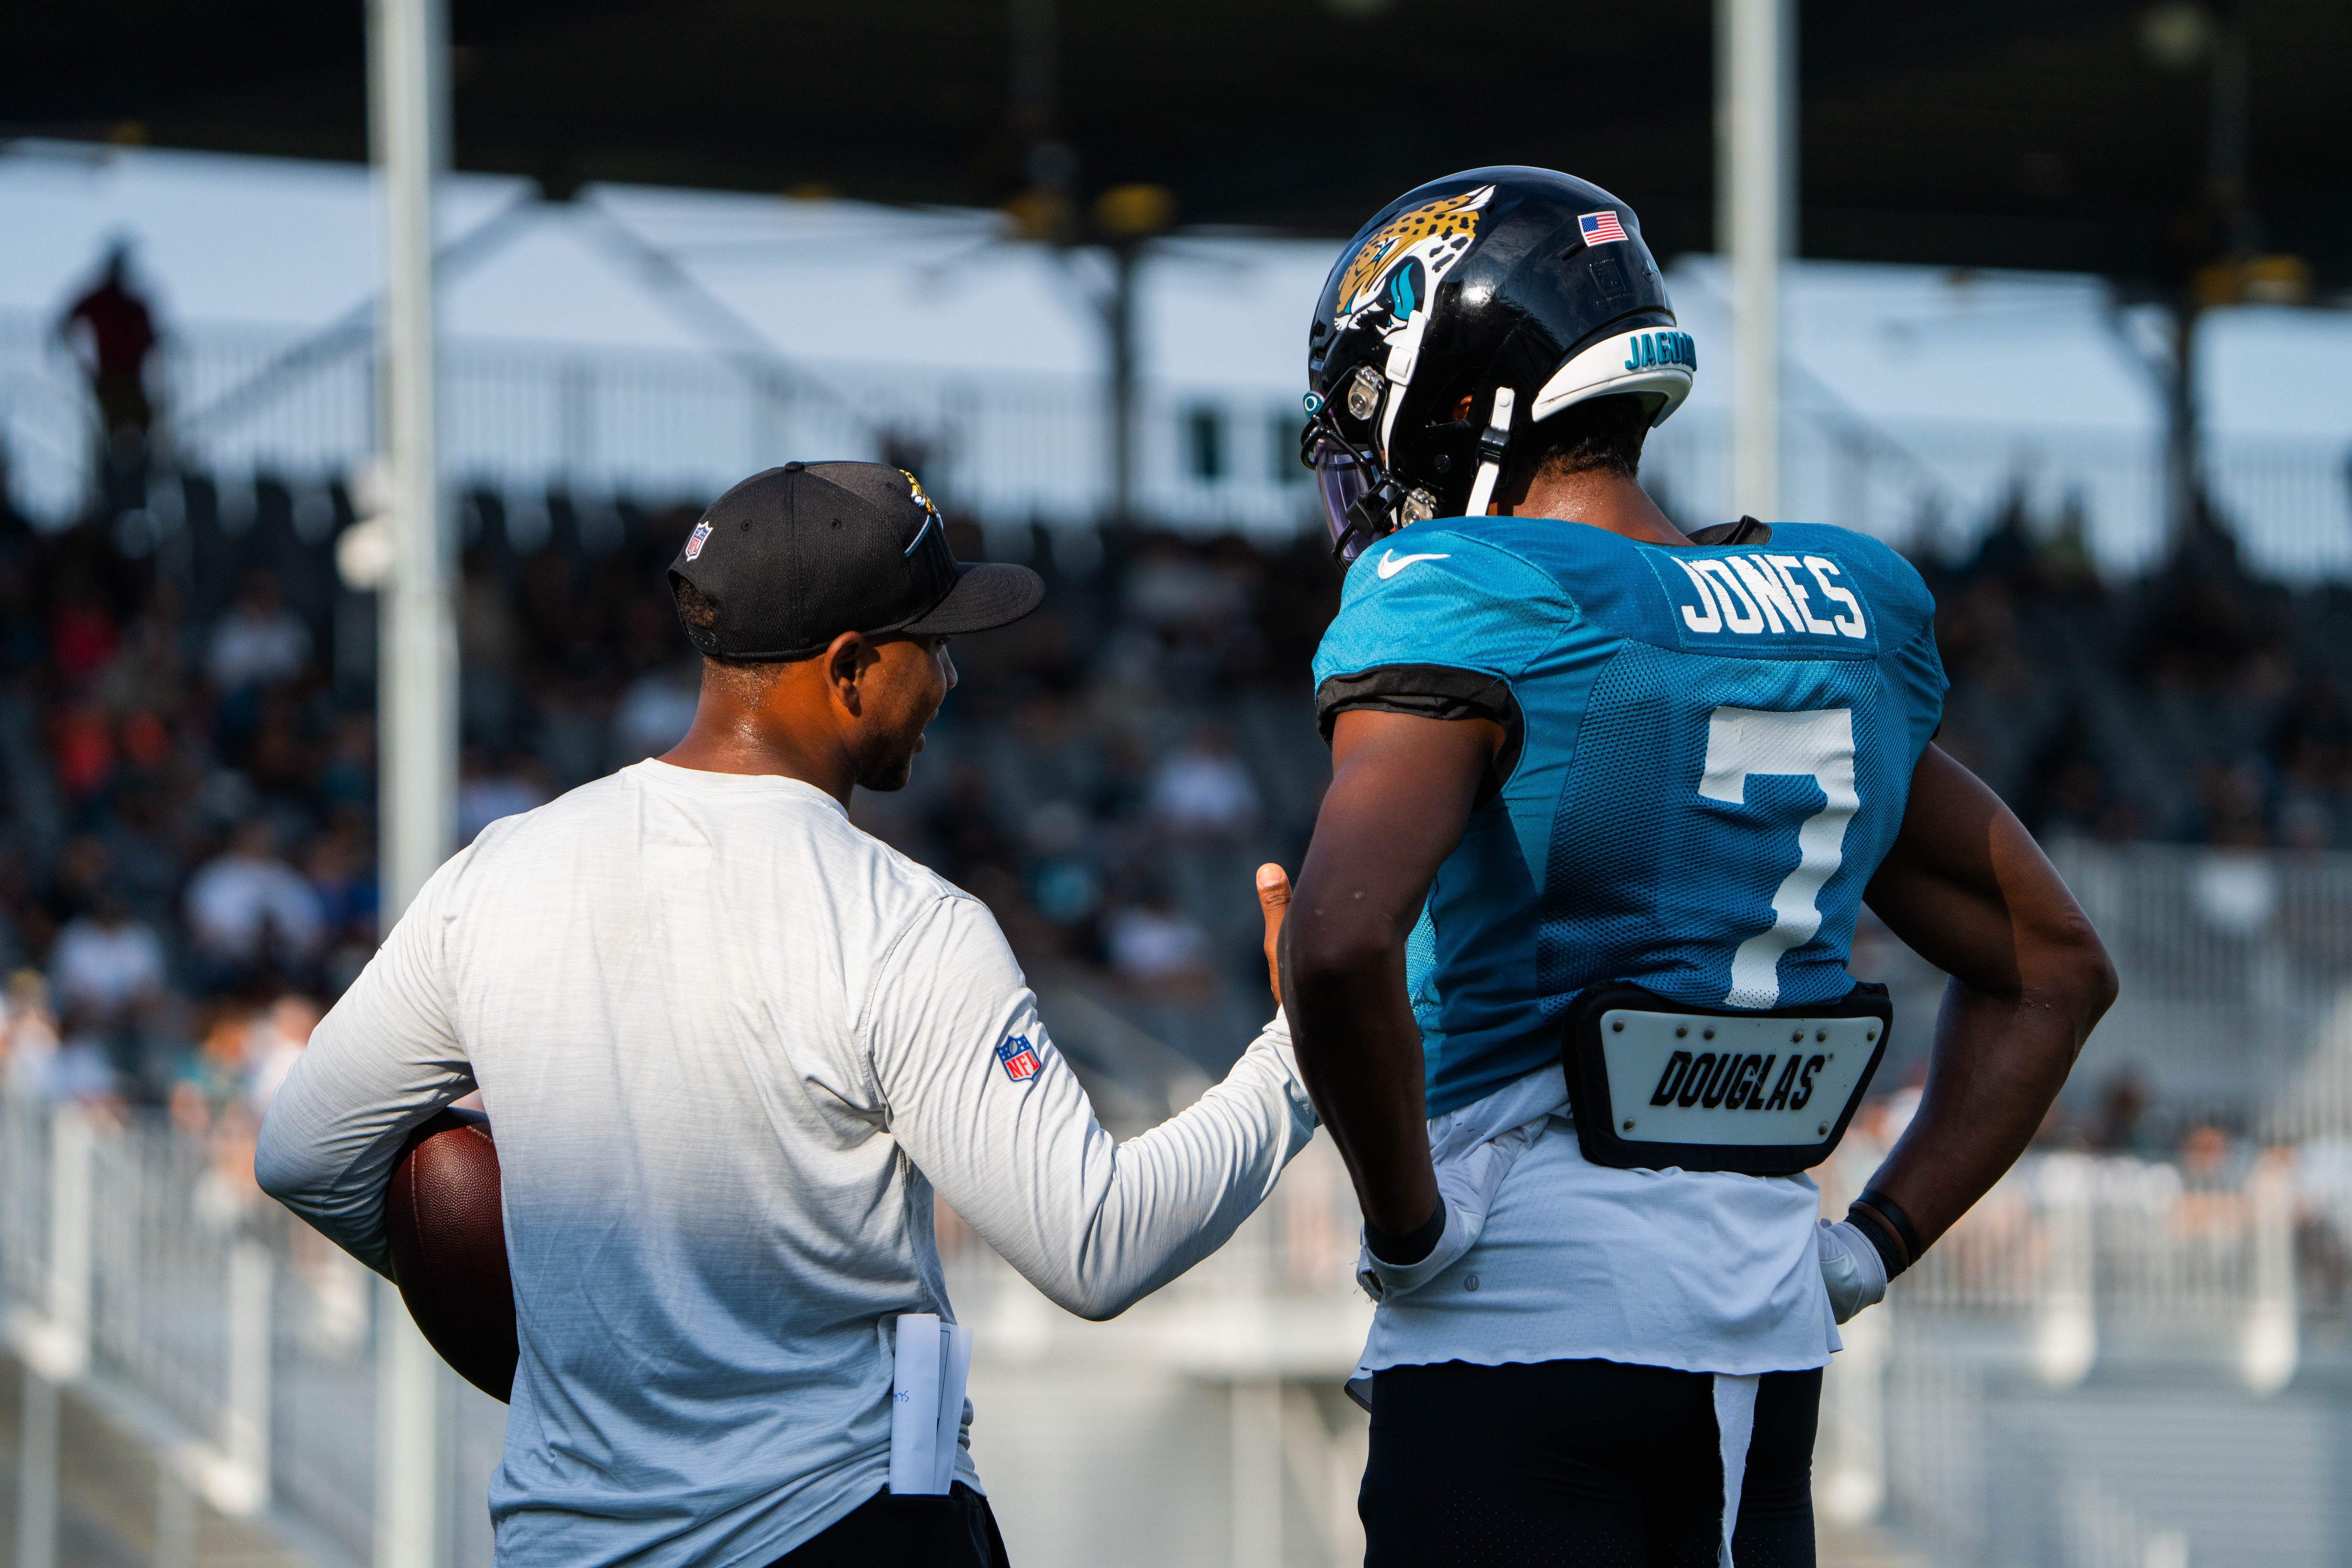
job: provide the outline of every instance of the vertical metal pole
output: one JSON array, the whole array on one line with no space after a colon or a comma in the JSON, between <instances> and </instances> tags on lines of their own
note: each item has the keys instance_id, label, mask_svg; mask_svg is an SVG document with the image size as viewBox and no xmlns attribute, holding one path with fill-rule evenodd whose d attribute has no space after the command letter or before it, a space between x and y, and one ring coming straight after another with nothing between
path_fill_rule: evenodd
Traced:
<instances>
[{"instance_id":1,"label":"vertical metal pole","mask_svg":"<svg viewBox=\"0 0 2352 1568\"><path fill-rule=\"evenodd\" d=\"M1833 1521L1855 1525L1877 1518L1886 1500L1886 1458L1888 1434L1885 1417L1886 1369L1890 1355L1892 1303L1882 1303L1850 1321L1840 1330L1843 1348L1826 1369L1822 1388L1814 1486L1817 1505Z\"/></svg>"},{"instance_id":2,"label":"vertical metal pole","mask_svg":"<svg viewBox=\"0 0 2352 1568\"><path fill-rule=\"evenodd\" d=\"M2184 290L2170 313L2171 351L2165 388L2164 505L2168 550L2176 553L2193 541L2199 521L2200 491L2199 415L2194 350L2201 308L2192 285Z\"/></svg>"},{"instance_id":3,"label":"vertical metal pole","mask_svg":"<svg viewBox=\"0 0 2352 1568\"><path fill-rule=\"evenodd\" d=\"M2094 1197L2086 1156L2056 1156L2042 1170L2040 1193L2049 1262L2035 1301L2032 1352L2034 1373L2047 1387L2066 1388L2080 1384L2096 1361L2098 1342L2095 1299L2095 1233Z\"/></svg>"},{"instance_id":4,"label":"vertical metal pole","mask_svg":"<svg viewBox=\"0 0 2352 1568\"><path fill-rule=\"evenodd\" d=\"M49 1278L45 1321L38 1323L24 1355L24 1423L16 1436L16 1568L57 1568L57 1450L65 1445L60 1388L89 1366L89 1237L91 1160L95 1153L89 1120L76 1105L60 1105L49 1124Z\"/></svg>"},{"instance_id":5,"label":"vertical metal pole","mask_svg":"<svg viewBox=\"0 0 2352 1568\"><path fill-rule=\"evenodd\" d=\"M437 465L436 331L434 197L447 160L446 0L370 0L371 116L384 217L386 286L383 320L383 440L395 560L379 605L382 642L378 708L383 801L382 885L386 922L398 916L446 855L454 841L457 665L451 543ZM378 1429L375 1562L378 1568L433 1568L439 1556L439 1368L394 1290L387 1284L379 1290Z\"/></svg>"},{"instance_id":6,"label":"vertical metal pole","mask_svg":"<svg viewBox=\"0 0 2352 1568\"><path fill-rule=\"evenodd\" d=\"M158 1467L158 1491L154 1568L195 1568L198 1522L195 1495L186 1480L166 1458Z\"/></svg>"},{"instance_id":7,"label":"vertical metal pole","mask_svg":"<svg viewBox=\"0 0 2352 1568\"><path fill-rule=\"evenodd\" d=\"M95 1138L89 1118L78 1106L66 1105L56 1111L52 1129L51 1229L43 1375L60 1383L79 1377L87 1367L90 1352L92 1296Z\"/></svg>"},{"instance_id":8,"label":"vertical metal pole","mask_svg":"<svg viewBox=\"0 0 2352 1568\"><path fill-rule=\"evenodd\" d=\"M561 371L561 438L565 483L575 494L586 487L595 448L593 437L593 369L590 362L578 360L568 363ZM754 468L769 466L765 458L755 459Z\"/></svg>"},{"instance_id":9,"label":"vertical metal pole","mask_svg":"<svg viewBox=\"0 0 2352 1568\"><path fill-rule=\"evenodd\" d=\"M454 839L457 669L451 551L437 467L434 190L446 161L446 0L373 0L372 81L379 178L385 203L386 289L383 324L385 467L396 557L380 611L383 639L379 704L383 812L383 878L386 917L396 917L449 852Z\"/></svg>"},{"instance_id":10,"label":"vertical metal pole","mask_svg":"<svg viewBox=\"0 0 2352 1568\"><path fill-rule=\"evenodd\" d=\"M1234 1568L1277 1568L1283 1560L1283 1412L1280 1383L1237 1373L1231 1386L1231 1563Z\"/></svg>"},{"instance_id":11,"label":"vertical metal pole","mask_svg":"<svg viewBox=\"0 0 2352 1568\"><path fill-rule=\"evenodd\" d=\"M251 1238L236 1241L230 1255L228 1285L229 1331L226 1397L221 1447L238 1490L242 1512L257 1512L268 1503L271 1486L271 1394L274 1260L267 1247Z\"/></svg>"},{"instance_id":12,"label":"vertical metal pole","mask_svg":"<svg viewBox=\"0 0 2352 1568\"><path fill-rule=\"evenodd\" d=\"M23 1386L16 1512L16 1568L55 1568L58 1560L59 1452L61 1446L61 1385L81 1375L88 1364L90 1344L94 1138L88 1118L77 1106L58 1107L52 1119L48 1192L50 1228L44 1319L37 1324L21 1358Z\"/></svg>"},{"instance_id":13,"label":"vertical metal pole","mask_svg":"<svg viewBox=\"0 0 2352 1568\"><path fill-rule=\"evenodd\" d=\"M410 1317L394 1284L379 1280L377 1412L378 1469L373 1568L436 1568L443 1533L439 1513L441 1465L438 1358Z\"/></svg>"},{"instance_id":14,"label":"vertical metal pole","mask_svg":"<svg viewBox=\"0 0 2352 1568\"><path fill-rule=\"evenodd\" d=\"M2254 253L2260 231L2248 184L2249 120L2251 98L2250 56L2242 9L2224 7L2213 57L2207 179L2207 207L2216 231L2210 256L2210 268L2223 273L2225 299L2236 294L2236 268ZM2175 552L2189 545L2205 520L2202 434L2196 349L2200 319L2210 303L2204 276L2192 276L2179 292L2172 312L2173 351L2166 412L2166 506L2168 545Z\"/></svg>"},{"instance_id":15,"label":"vertical metal pole","mask_svg":"<svg viewBox=\"0 0 2352 1568\"><path fill-rule=\"evenodd\" d=\"M2245 1186L2251 1212L2252 1266L2249 1294L2240 1345L2240 1371L2246 1387L2259 1395L2273 1394L2291 1382L2299 1362L2299 1330L2294 1265L2294 1194L2287 1168L2267 1155L2254 1168Z\"/></svg>"},{"instance_id":16,"label":"vertical metal pole","mask_svg":"<svg viewBox=\"0 0 2352 1568\"><path fill-rule=\"evenodd\" d=\"M1013 128L1022 153L1053 134L1056 93L1055 9L1054 0L1011 0L1009 14L1013 41L1011 62Z\"/></svg>"},{"instance_id":17,"label":"vertical metal pole","mask_svg":"<svg viewBox=\"0 0 2352 1568\"><path fill-rule=\"evenodd\" d=\"M27 1362L22 1369L23 1387L16 1542L16 1568L57 1568L58 1544L60 1424L60 1394L58 1384Z\"/></svg>"},{"instance_id":18,"label":"vertical metal pole","mask_svg":"<svg viewBox=\"0 0 2352 1568\"><path fill-rule=\"evenodd\" d=\"M1138 467L1137 413L1138 372L1135 323L1137 286L1143 243L1131 239L1113 246L1111 253L1115 271L1112 289L1104 304L1110 360L1108 393L1111 458L1111 521L1127 524L1136 519Z\"/></svg>"},{"instance_id":19,"label":"vertical metal pole","mask_svg":"<svg viewBox=\"0 0 2352 1568\"><path fill-rule=\"evenodd\" d=\"M1795 251L1795 29L1793 0L1717 0L1718 133L1717 247L1730 260L1733 342L1733 502L1736 510L1767 521L1781 515L1780 331L1782 264Z\"/></svg>"}]
</instances>

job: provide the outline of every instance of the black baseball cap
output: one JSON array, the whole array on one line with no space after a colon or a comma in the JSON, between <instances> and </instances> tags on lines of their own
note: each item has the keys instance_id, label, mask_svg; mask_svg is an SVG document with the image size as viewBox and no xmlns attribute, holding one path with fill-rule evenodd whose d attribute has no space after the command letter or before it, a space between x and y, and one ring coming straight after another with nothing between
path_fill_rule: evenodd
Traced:
<instances>
[{"instance_id":1,"label":"black baseball cap","mask_svg":"<svg viewBox=\"0 0 2352 1568\"><path fill-rule=\"evenodd\" d=\"M1024 565L961 563L952 554L938 509L912 474L889 465L858 461L793 462L753 475L728 490L705 512L668 570L669 578L690 584L717 607L712 626L685 626L696 648L727 659L781 660L814 655L844 632L961 635L1003 626L1030 614L1043 599L1043 580Z\"/></svg>"}]
</instances>

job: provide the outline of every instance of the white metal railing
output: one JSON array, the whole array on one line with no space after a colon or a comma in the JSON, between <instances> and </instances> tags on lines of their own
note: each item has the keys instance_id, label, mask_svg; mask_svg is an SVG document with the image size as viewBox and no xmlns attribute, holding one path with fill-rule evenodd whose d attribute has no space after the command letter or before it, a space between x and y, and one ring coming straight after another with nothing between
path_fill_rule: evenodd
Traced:
<instances>
[{"instance_id":1,"label":"white metal railing","mask_svg":"<svg viewBox=\"0 0 2352 1568\"><path fill-rule=\"evenodd\" d=\"M2062 1412L2112 1436L2164 1390L2200 1389L2183 1404L2205 1413L2140 1440L2190 1474L2211 1462L2210 1445L2243 1437L2229 1413L2251 1399L2294 1406L2298 1373L2335 1376L2352 1310L2341 1258L2352 1238L2352 857L2062 844L2052 852L2117 961L2123 997L2087 1046L2075 1075L2091 1092L2128 1067L2172 1112L2172 1137L2210 1115L2236 1135L2198 1140L2199 1168L2170 1160L2057 1152L2031 1154L1854 1325L1825 1379L1816 1488L1824 1513L1848 1521L1889 1516L1944 1563L2097 1568L2182 1568L2192 1550L2186 1504L2126 1468L2150 1458L2063 1436ZM2244 1504L2244 1517L2340 1518L2326 1480L2273 1478L2284 1495ZM1858 1131L1820 1176L1828 1213L1837 1214L1885 1152ZM2317 1561L2249 1549L2246 1562ZM2209 1497L2202 1528L2222 1531Z\"/></svg>"},{"instance_id":2,"label":"white metal railing","mask_svg":"<svg viewBox=\"0 0 2352 1568\"><path fill-rule=\"evenodd\" d=\"M1919 1334L1907 1334L1895 1358L1886 1387L1885 1458L1891 1510L1913 1538L1948 1568L1969 1565L2047 1564L2049 1568L2189 1568L2190 1553L2188 1533L2177 1525L2151 1520L2095 1468L2102 1455L2067 1453L2043 1442L2006 1448L1988 1421L1986 1379L1979 1370Z\"/></svg>"},{"instance_id":3,"label":"white metal railing","mask_svg":"<svg viewBox=\"0 0 2352 1568\"><path fill-rule=\"evenodd\" d=\"M2098 1445L2071 1444L2035 1413L2069 1409L2075 1399L2115 1401L2118 1391L2226 1377L2242 1398L2275 1395L2294 1378L2315 1330L2341 1338L2347 1305L2341 1279L2298 1275L2298 1232L2327 1254L2343 1244L2345 1217L2311 1200L2303 1168L2311 1151L2279 1147L2200 1180L2168 1163L2079 1153L2032 1154L1892 1287L1886 1303L1849 1325L1824 1383L1815 1494L1826 1516L1852 1522L1887 1516L1946 1564L2051 1564L2054 1568L2185 1568L2190 1543L2179 1521L2146 1517L2116 1488L2121 1460ZM1858 1132L1819 1175L1828 1210L1838 1213L1884 1152ZM2101 1394L2084 1387L2102 1366Z\"/></svg>"},{"instance_id":4,"label":"white metal railing","mask_svg":"<svg viewBox=\"0 0 2352 1568\"><path fill-rule=\"evenodd\" d=\"M1111 509L1107 402L1098 379L1007 373L978 377L908 368L796 363L768 357L457 340L444 345L445 469L457 482L515 493L616 491L649 499L709 495L786 457L875 458L900 454L953 504L992 521L1096 522ZM310 482L350 474L375 451L375 346L369 333L344 326L316 334L190 323L173 333L154 370L157 443L167 463L232 477L259 472ZM1139 397L1136 503L1143 515L1188 526L1288 535L1308 518L1311 477L1297 464L1296 399L1244 390L1150 385ZM81 505L97 434L79 369L35 318L0 311L0 436L18 502L37 517L67 518Z\"/></svg>"},{"instance_id":5,"label":"white metal railing","mask_svg":"<svg viewBox=\"0 0 2352 1568\"><path fill-rule=\"evenodd\" d=\"M2154 1527L2107 1482L2093 1475L2070 1471L2061 1487L2061 1535L2065 1568L2188 1568L2190 1554L2187 1534L2177 1527Z\"/></svg>"},{"instance_id":6,"label":"white metal railing","mask_svg":"<svg viewBox=\"0 0 2352 1568\"><path fill-rule=\"evenodd\" d=\"M927 480L955 504L992 521L1094 522L1111 510L1107 398L1100 378L1007 374L982 376L713 353L577 348L468 339L445 344L446 470L457 481L510 492L614 490L650 499L709 495L782 457L919 454ZM1838 408L1797 406L1787 434L1788 515L1840 523L1931 554L1964 551L2013 495L2044 525L2078 517L2087 549L2110 575L2142 572L2162 552L2163 453L2152 437L2085 429L2027 434L1991 422L1874 421ZM175 462L232 478L262 470L303 482L348 474L375 449L375 345L365 325L345 322L312 334L191 321L174 327L154 373L160 437ZM1313 496L1295 453L1300 414L1293 395L1250 388L1171 385L1147 377L1139 395L1136 505L1143 516L1183 527L1288 534L1310 516ZM2214 437L2204 458L2211 493L2255 569L2297 582L2352 576L2352 489L2343 442ZM38 316L0 311L0 437L19 504L36 516L65 518L81 504L96 434L80 372ZM1695 526L1730 516L1727 421L1717 411L1692 409L1653 437L1643 476L1676 515Z\"/></svg>"},{"instance_id":7,"label":"white metal railing","mask_svg":"<svg viewBox=\"0 0 2352 1568\"><path fill-rule=\"evenodd\" d=\"M2134 1070L2160 1101L2230 1121L2273 1142L2352 1136L2352 854L2222 850L2165 845L2107 846L2069 841L2051 845L2051 855L2115 958L2122 984L2119 999L2087 1045L2075 1076L2087 1086Z\"/></svg>"},{"instance_id":8,"label":"white metal railing","mask_svg":"<svg viewBox=\"0 0 2352 1568\"><path fill-rule=\"evenodd\" d=\"M9 1347L48 1396L46 1420L56 1421L55 1389L79 1384L161 1441L161 1482L236 1518L275 1512L328 1559L359 1563L373 1557L377 1336L398 1300L361 1266L291 1222L252 1186L250 1132L233 1124L201 1143L162 1125L122 1126L78 1105L50 1106L19 1098L0 1101L0 1283ZM437 1380L438 1419L462 1434L503 1422L502 1409L445 1375ZM444 1489L479 1500L488 1464L461 1440L447 1468ZM448 1563L488 1563L487 1531L453 1529ZM47 1548L36 1537L28 1562L56 1562L54 1502L46 1510ZM26 1433L25 1454L55 1453L58 1433ZM26 1497L57 1482L53 1469L19 1477Z\"/></svg>"},{"instance_id":9,"label":"white metal railing","mask_svg":"<svg viewBox=\"0 0 2352 1568\"><path fill-rule=\"evenodd\" d=\"M379 1421L427 1420L440 1432L435 1559L454 1567L490 1561L484 1489L502 1439L504 1409L437 1371L421 1384L389 1374L405 1318L388 1287L261 1198L250 1183L250 1129L231 1124L207 1140L19 1099L0 1100L0 1277L10 1346L41 1389L76 1385L142 1410L150 1429L168 1431L166 1479L232 1514L275 1513L330 1559L365 1563L378 1554ZM2162 1340L2261 1395L2291 1379L2312 1326L2340 1329L2342 1283L2297 1277L2296 1228L2337 1224L2305 1197L2296 1150L2275 1150L2224 1179L2192 1180L2166 1163L2073 1154L2032 1156L1895 1286L1886 1308L1855 1323L1825 1389L1820 1473L1824 1508L1840 1518L1893 1517L1966 1559L2179 1568L2177 1531L2134 1516L2095 1466L2077 1455L2022 1478L1983 1416L1988 1368L2063 1399L2117 1347ZM980 1376L1095 1364L1110 1379L1144 1370L1230 1403L1232 1540L1243 1558L1285 1531L1335 1563L1358 1550L1348 1489L1361 1463L1362 1422L1328 1396L1360 1349L1370 1309L1350 1288L1357 1225L1343 1168L1319 1140L1227 1247L1114 1323L1089 1326L1054 1310L944 1213L940 1241L959 1315L980 1331ZM1100 1405L1049 1411L1026 1437L1011 1414L983 1423L1002 1452L1075 1421L1165 1466L1186 1437L1130 1391ZM1877 1157L1859 1133L1821 1177L1833 1210ZM2021 1557L1983 1533L1993 1518L2031 1518L2045 1552ZM37 1436L25 1445L24 1496L55 1485ZM385 1392L422 1387L425 1405L386 1405ZM1017 1468L994 1472L1011 1500L1029 1482Z\"/></svg>"},{"instance_id":10,"label":"white metal railing","mask_svg":"<svg viewBox=\"0 0 2352 1568\"><path fill-rule=\"evenodd\" d=\"M1885 1403L1883 1497L1903 1523L1960 1562L1979 1562L1986 1556L1987 1529L1993 1499L1987 1466L1990 1452L1980 1380L1954 1358L1922 1352L1913 1341L1891 1360L1885 1384Z\"/></svg>"},{"instance_id":11,"label":"white metal railing","mask_svg":"<svg viewBox=\"0 0 2352 1568\"><path fill-rule=\"evenodd\" d=\"M1971 1322L2019 1347L2042 1384L2063 1389L2081 1383L2099 1358L2103 1335L2182 1336L2222 1355L2248 1390L2266 1394L2284 1385L2298 1366L2302 1324L2315 1320L2340 1325L2351 1306L2343 1279L2326 1273L2298 1274L2297 1230L2343 1237L2346 1217L2310 1199L2298 1172L2304 1151L2278 1147L2252 1158L2242 1170L2192 1178L2172 1163L2068 1152L2030 1154L1893 1287L1888 1300L1902 1317ZM1832 1207L1841 1212L1880 1152L1857 1133L1820 1174Z\"/></svg>"},{"instance_id":12,"label":"white metal railing","mask_svg":"<svg viewBox=\"0 0 2352 1568\"><path fill-rule=\"evenodd\" d=\"M2266 1156L2235 1184L2217 1189L2192 1189L2175 1165L2127 1158L2063 1153L2029 1156L1897 1285L1915 1310L1993 1314L2042 1311L2054 1298L2078 1297L2109 1313L2203 1323L2242 1315L2292 1283L2291 1257L2279 1244L2292 1236L2291 1155ZM2341 1304L2315 1300L2314 1309L2328 1310Z\"/></svg>"}]
</instances>

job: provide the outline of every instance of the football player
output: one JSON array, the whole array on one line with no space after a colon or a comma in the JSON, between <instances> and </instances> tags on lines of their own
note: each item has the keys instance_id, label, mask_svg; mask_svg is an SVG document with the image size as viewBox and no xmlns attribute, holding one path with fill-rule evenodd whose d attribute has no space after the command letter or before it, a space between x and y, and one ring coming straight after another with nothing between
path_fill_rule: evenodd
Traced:
<instances>
[{"instance_id":1,"label":"football player","mask_svg":"<svg viewBox=\"0 0 2352 1568\"><path fill-rule=\"evenodd\" d=\"M1596 185L1548 170L1500 166L1439 179L1392 202L1341 253L1311 322L1306 457L1316 468L1346 588L1315 662L1318 714L1335 764L1284 938L1285 985L1302 1070L1350 1169L1365 1218L1361 1279L1379 1303L1356 1389L1372 1411L1362 1510L1371 1564L1812 1563L1809 1470L1821 1377L1843 1321L1874 1301L2024 1150L2116 984L2100 940L2031 837L1992 793L1933 744L1946 687L1920 575L1884 543L1832 526L1745 519L1685 535L1636 482L1644 436L1686 398L1697 363L1630 207ZM1917 1117L1843 1221L1822 1221L1810 1169L1834 1149L1886 1047L1887 997L1844 969L1863 902L1950 977Z\"/></svg>"}]
</instances>

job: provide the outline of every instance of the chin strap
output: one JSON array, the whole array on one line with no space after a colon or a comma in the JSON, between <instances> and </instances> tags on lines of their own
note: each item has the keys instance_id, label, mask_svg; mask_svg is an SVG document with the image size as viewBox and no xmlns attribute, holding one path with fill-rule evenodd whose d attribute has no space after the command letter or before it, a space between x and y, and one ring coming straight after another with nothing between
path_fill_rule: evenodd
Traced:
<instances>
[{"instance_id":1,"label":"chin strap","mask_svg":"<svg viewBox=\"0 0 2352 1568\"><path fill-rule=\"evenodd\" d=\"M1500 476L1515 402L1515 390L1507 386L1496 387L1490 423L1478 440L1479 464L1465 511L1466 516L1476 517L1485 515Z\"/></svg>"}]
</instances>

